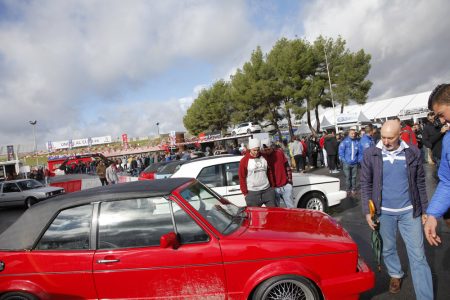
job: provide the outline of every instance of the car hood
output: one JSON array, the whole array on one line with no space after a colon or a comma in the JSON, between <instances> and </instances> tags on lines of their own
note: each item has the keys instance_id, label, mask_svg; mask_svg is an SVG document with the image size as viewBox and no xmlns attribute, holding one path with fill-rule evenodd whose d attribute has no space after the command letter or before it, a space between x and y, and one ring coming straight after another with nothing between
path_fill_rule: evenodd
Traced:
<instances>
[{"instance_id":1,"label":"car hood","mask_svg":"<svg viewBox=\"0 0 450 300\"><path fill-rule=\"evenodd\" d=\"M242 224L241 228L230 235L223 238L221 242L224 251L224 255L232 260L238 253L236 245L242 243L246 246L239 255L251 257L252 259L256 256L261 258L286 256L313 255L342 252L357 251L357 246L345 229L331 217L325 213L313 210L300 209L266 208L247 207L246 211L247 217Z\"/></svg>"},{"instance_id":2,"label":"car hood","mask_svg":"<svg viewBox=\"0 0 450 300\"><path fill-rule=\"evenodd\" d=\"M26 191L29 192L42 192L44 193L58 191L64 188L59 187L47 186L46 186L47 187L42 187L29 190Z\"/></svg>"},{"instance_id":3,"label":"car hood","mask_svg":"<svg viewBox=\"0 0 450 300\"><path fill-rule=\"evenodd\" d=\"M316 184L334 182L339 182L339 179L331 176L321 175L308 174L300 173L294 173L292 174L293 178L293 182L294 186Z\"/></svg>"}]
</instances>

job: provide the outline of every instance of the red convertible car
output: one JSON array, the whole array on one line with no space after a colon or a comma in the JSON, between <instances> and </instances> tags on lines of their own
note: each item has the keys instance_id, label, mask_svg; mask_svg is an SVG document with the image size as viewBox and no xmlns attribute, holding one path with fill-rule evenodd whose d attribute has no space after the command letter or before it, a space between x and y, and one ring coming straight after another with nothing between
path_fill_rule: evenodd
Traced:
<instances>
[{"instance_id":1,"label":"red convertible car","mask_svg":"<svg viewBox=\"0 0 450 300\"><path fill-rule=\"evenodd\" d=\"M140 181L97 188L56 197L31 207L10 227L0 235L0 300L22 299L26 300L49 299L276 299L357 299L360 293L374 286L374 274L359 256L357 246L345 230L329 216L318 211L300 209L236 207L194 179L174 178L155 181Z\"/></svg>"}]
</instances>

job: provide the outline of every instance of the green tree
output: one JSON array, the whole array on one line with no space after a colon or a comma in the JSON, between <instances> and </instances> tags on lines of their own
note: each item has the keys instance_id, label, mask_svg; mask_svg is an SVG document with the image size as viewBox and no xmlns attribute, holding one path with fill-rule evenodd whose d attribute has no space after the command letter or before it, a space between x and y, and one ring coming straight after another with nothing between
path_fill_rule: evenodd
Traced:
<instances>
[{"instance_id":1,"label":"green tree","mask_svg":"<svg viewBox=\"0 0 450 300\"><path fill-rule=\"evenodd\" d=\"M287 119L288 123L288 127L291 138L293 137L292 115L291 110L296 115L301 117L305 111L303 104L305 99L305 84L313 70L313 57L308 49L309 43L301 39L289 40L282 37L274 46L268 55L267 62L274 68L277 84L276 89L281 97L280 101L280 109L282 113L282 117Z\"/></svg>"},{"instance_id":2,"label":"green tree","mask_svg":"<svg viewBox=\"0 0 450 300\"><path fill-rule=\"evenodd\" d=\"M261 122L266 121L274 125L281 139L281 132L278 125L278 121L282 119L279 109L281 96L279 90L279 84L273 67L267 62L259 46L251 55L250 61L245 63L242 69L238 69L235 75L232 76L232 84L233 111L232 120L236 123L247 121Z\"/></svg>"},{"instance_id":3,"label":"green tree","mask_svg":"<svg viewBox=\"0 0 450 300\"><path fill-rule=\"evenodd\" d=\"M197 135L202 132L207 131L226 131L230 124L231 109L230 102L230 88L229 84L223 80L216 81L211 88L202 90L189 109L183 119L184 126L186 127L191 134Z\"/></svg>"},{"instance_id":4,"label":"green tree","mask_svg":"<svg viewBox=\"0 0 450 300\"><path fill-rule=\"evenodd\" d=\"M314 58L314 71L309 78L308 85L305 96L307 100L307 115L308 125L312 131L316 130L320 130L319 107L332 107L334 99L335 105L339 103L342 105L341 112L343 112L343 106L347 105L351 100L361 104L365 102L372 83L366 78L370 69L370 55L366 54L361 50L356 53L352 53L346 46L346 42L339 36L335 41L331 38L326 39L320 36L314 42L310 50ZM317 126L314 130L311 125L310 109L314 109L315 117ZM331 82L331 91L330 88L329 78Z\"/></svg>"}]
</instances>

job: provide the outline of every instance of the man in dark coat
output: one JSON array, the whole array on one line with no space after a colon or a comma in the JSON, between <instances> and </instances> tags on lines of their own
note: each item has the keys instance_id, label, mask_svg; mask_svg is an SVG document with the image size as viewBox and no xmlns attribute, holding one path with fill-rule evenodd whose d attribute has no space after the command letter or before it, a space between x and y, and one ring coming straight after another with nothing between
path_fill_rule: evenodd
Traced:
<instances>
[{"instance_id":1,"label":"man in dark coat","mask_svg":"<svg viewBox=\"0 0 450 300\"><path fill-rule=\"evenodd\" d=\"M335 135L335 131L331 129L331 133L326 136L324 142L324 149L326 150L327 156L328 168L329 166L330 173L339 173L339 172L336 167L336 163L338 152L338 143Z\"/></svg>"},{"instance_id":2,"label":"man in dark coat","mask_svg":"<svg viewBox=\"0 0 450 300\"><path fill-rule=\"evenodd\" d=\"M396 247L397 243L397 231L399 231L405 243L408 255L415 293L417 299L433 299L433 287L431 273L425 254L423 241L422 224L428 219L425 213L428 203L425 181L425 175L420 150L416 147L407 143L400 139L401 131L400 123L395 120L389 120L383 126L381 132L381 140L377 145L366 150L361 165L361 173L360 177L362 208L370 227L375 231L375 226L369 212L368 204L369 200L373 200L380 220L380 232L383 242L382 253L387 270L391 278L389 289L390 293L399 293L401 285L401 281L404 275Z\"/></svg>"}]
</instances>

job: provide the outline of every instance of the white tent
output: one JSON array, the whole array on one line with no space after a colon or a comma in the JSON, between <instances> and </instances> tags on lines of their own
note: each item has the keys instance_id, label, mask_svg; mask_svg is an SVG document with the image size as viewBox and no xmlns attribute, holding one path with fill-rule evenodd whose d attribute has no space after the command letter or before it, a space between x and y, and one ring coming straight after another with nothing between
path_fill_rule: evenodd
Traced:
<instances>
[{"instance_id":1,"label":"white tent","mask_svg":"<svg viewBox=\"0 0 450 300\"><path fill-rule=\"evenodd\" d=\"M376 100L370 100L363 105L357 104L348 105L344 107L344 114L358 114L358 119L362 118L361 121L366 119L370 120L391 118L397 116L403 119L414 119L426 117L427 112L428 100L431 91L393 98ZM322 118L326 117L332 125L335 123L335 115L337 120L341 110L341 105L336 105L334 110L331 108L319 108L319 114ZM314 116L314 111L312 110L310 115ZM302 120L306 121L306 113Z\"/></svg>"}]
</instances>

